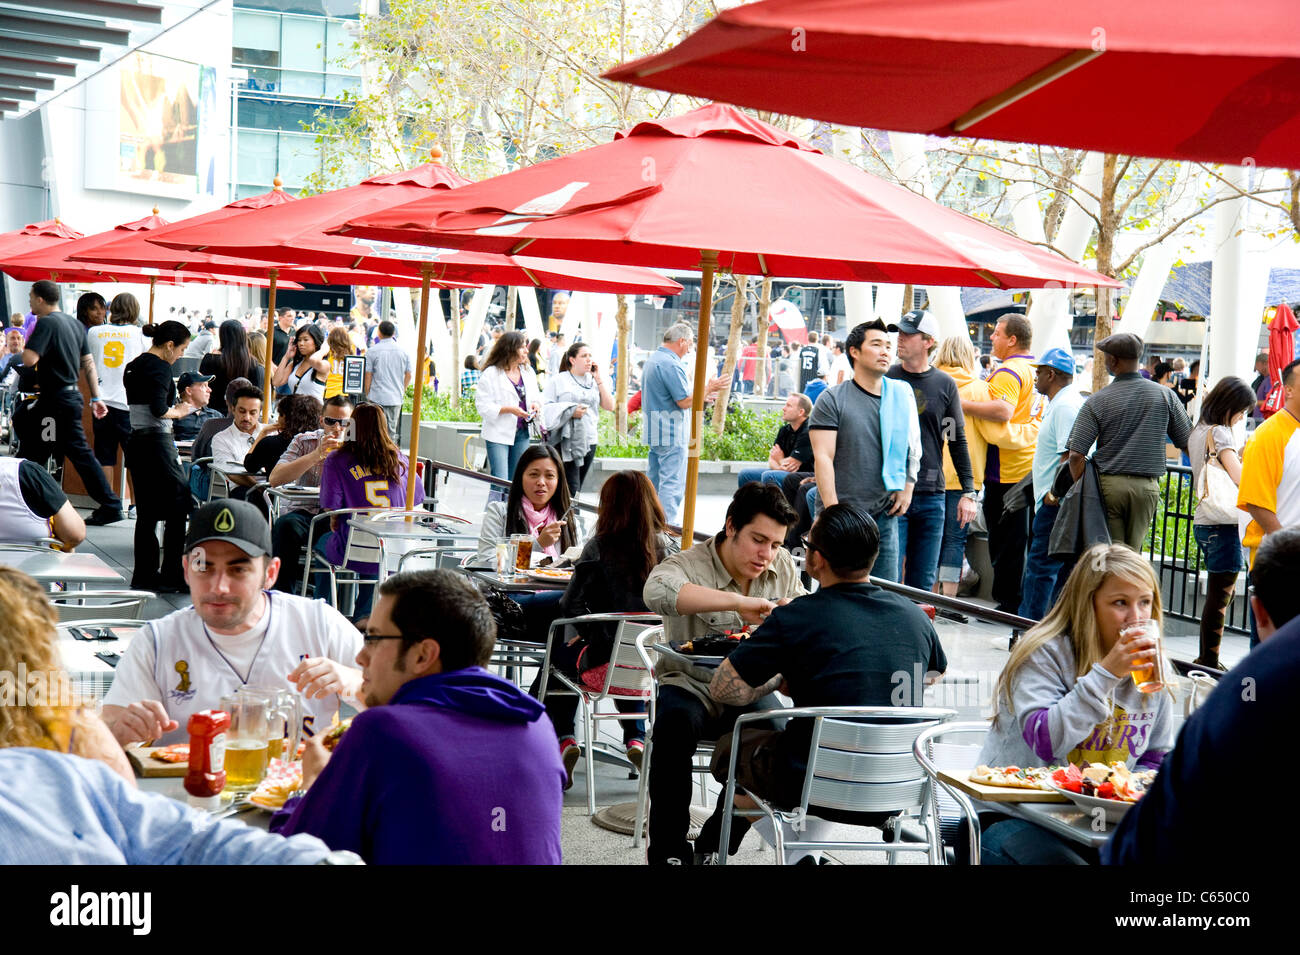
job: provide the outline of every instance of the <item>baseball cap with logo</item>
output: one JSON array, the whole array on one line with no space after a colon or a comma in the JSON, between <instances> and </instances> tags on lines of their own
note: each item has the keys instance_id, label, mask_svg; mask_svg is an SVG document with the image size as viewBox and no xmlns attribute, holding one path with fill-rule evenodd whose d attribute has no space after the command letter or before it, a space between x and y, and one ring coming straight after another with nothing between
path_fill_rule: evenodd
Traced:
<instances>
[{"instance_id":1,"label":"baseball cap with logo","mask_svg":"<svg viewBox=\"0 0 1300 955\"><path fill-rule=\"evenodd\" d=\"M212 375L204 375L194 371L187 371L180 376L177 382L177 390L181 391L197 383L201 383L210 381L215 377Z\"/></svg>"},{"instance_id":2,"label":"baseball cap with logo","mask_svg":"<svg viewBox=\"0 0 1300 955\"><path fill-rule=\"evenodd\" d=\"M907 313L900 318L897 324L898 332L905 334L924 334L935 340L940 339L940 329L938 321L929 310L917 309Z\"/></svg>"},{"instance_id":3,"label":"baseball cap with logo","mask_svg":"<svg viewBox=\"0 0 1300 955\"><path fill-rule=\"evenodd\" d=\"M1047 351L1037 360L1030 363L1033 367L1046 366L1052 368L1065 374L1074 375L1076 371L1076 364L1071 353L1064 349L1057 347Z\"/></svg>"},{"instance_id":4,"label":"baseball cap with logo","mask_svg":"<svg viewBox=\"0 0 1300 955\"><path fill-rule=\"evenodd\" d=\"M270 528L266 519L256 507L248 502L228 499L208 503L195 511L191 518L185 546L186 554L202 543L220 539L229 542L251 557L272 555L272 546Z\"/></svg>"}]
</instances>

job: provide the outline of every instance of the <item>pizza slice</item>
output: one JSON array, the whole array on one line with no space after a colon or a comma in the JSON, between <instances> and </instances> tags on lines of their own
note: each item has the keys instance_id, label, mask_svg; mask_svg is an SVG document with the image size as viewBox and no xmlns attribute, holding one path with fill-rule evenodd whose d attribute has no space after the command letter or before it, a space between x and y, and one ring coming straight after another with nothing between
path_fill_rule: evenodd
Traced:
<instances>
[{"instance_id":1,"label":"pizza slice","mask_svg":"<svg viewBox=\"0 0 1300 955\"><path fill-rule=\"evenodd\" d=\"M1052 771L1051 767L1019 767L1015 766L995 767L980 765L973 770L969 777L970 782L994 787L1027 789L1051 791L1050 779Z\"/></svg>"},{"instance_id":2,"label":"pizza slice","mask_svg":"<svg viewBox=\"0 0 1300 955\"><path fill-rule=\"evenodd\" d=\"M150 757L156 760L168 763L176 763L187 762L189 758L189 743L177 743L157 748L152 751Z\"/></svg>"}]
</instances>

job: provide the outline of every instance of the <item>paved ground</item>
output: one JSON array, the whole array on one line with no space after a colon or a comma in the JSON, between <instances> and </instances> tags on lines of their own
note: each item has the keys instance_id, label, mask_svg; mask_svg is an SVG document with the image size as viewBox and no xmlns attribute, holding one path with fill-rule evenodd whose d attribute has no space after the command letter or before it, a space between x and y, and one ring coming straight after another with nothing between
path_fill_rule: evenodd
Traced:
<instances>
[{"instance_id":1,"label":"paved ground","mask_svg":"<svg viewBox=\"0 0 1300 955\"><path fill-rule=\"evenodd\" d=\"M940 618L936 625L950 666L943 683L927 691L926 704L956 708L959 719L984 719L990 714L992 686L1007 658L1008 631L1002 627L975 621L963 625ZM630 836L618 835L597 827L587 819L584 771L580 762L573 789L566 795L563 835L566 862L574 864L638 864L644 860L643 850L632 850ZM84 549L99 554L129 579L133 562L134 520L105 527L91 527ZM487 499L486 490L463 479L439 488L438 509L471 518L482 513ZM636 799L636 781L628 778L628 768L598 763L596 793L598 806L629 802ZM729 497L711 494L698 500L698 526L704 530L721 527ZM774 857L752 833L734 861L744 864L770 863ZM1196 653L1196 638L1173 629L1167 639L1171 654L1190 660ZM166 595L149 602L147 616L159 617L190 602L186 595ZM1245 654L1248 645L1245 637L1229 637L1225 642L1223 657L1229 665ZM882 853L837 854L837 862L883 864ZM900 861L921 862L921 857L904 856ZM532 674L524 673L525 687ZM1177 711L1182 713L1181 696Z\"/></svg>"}]
</instances>

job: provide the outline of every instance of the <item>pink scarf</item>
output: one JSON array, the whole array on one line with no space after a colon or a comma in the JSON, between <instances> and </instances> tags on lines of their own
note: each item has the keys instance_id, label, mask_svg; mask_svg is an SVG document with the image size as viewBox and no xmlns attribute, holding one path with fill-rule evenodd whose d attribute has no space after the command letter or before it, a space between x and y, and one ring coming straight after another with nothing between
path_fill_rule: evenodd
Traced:
<instances>
[{"instance_id":1,"label":"pink scarf","mask_svg":"<svg viewBox=\"0 0 1300 955\"><path fill-rule=\"evenodd\" d=\"M531 503L527 496L522 496L521 501L529 533L536 539L542 527L556 520L556 514L549 503L539 511ZM552 557L557 558L561 555L559 540L548 547L542 548L543 552Z\"/></svg>"}]
</instances>

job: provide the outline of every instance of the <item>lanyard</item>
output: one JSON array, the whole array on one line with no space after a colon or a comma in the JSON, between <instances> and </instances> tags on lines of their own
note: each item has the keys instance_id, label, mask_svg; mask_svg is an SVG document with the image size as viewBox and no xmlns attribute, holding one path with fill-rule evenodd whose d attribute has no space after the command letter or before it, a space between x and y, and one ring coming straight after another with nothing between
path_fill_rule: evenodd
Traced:
<instances>
[{"instance_id":1,"label":"lanyard","mask_svg":"<svg viewBox=\"0 0 1300 955\"><path fill-rule=\"evenodd\" d=\"M267 625L249 668L247 676L241 675L228 658L219 648L209 632L205 622L201 621L205 635L214 650L240 680L242 686L246 686L251 678L258 657L270 632L272 621L271 616L274 605L270 592L264 591L267 601Z\"/></svg>"}]
</instances>

